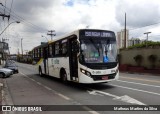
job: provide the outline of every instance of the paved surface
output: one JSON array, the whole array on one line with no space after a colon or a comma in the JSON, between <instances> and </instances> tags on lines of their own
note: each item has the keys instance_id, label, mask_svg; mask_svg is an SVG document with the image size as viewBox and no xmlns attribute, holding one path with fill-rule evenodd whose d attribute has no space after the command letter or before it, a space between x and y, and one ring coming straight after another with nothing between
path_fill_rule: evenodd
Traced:
<instances>
[{"instance_id":1,"label":"paved surface","mask_svg":"<svg viewBox=\"0 0 160 114\"><path fill-rule=\"evenodd\" d=\"M78 104L85 105L122 105L126 105L124 106L131 105L160 105L160 77L158 76L141 75L135 74L120 73L120 80L112 82L103 84L96 84L92 85L82 84L68 83L67 85L62 83L57 79L50 77L46 77L48 76L42 77L38 76L33 66L32 65L18 64L19 66L20 73L14 75L9 78L4 79L4 83L5 87L4 87L6 99L6 104L23 105L80 105ZM73 114L77 113L104 114L121 114L119 113L126 114L130 113L153 114L160 114L156 111L153 112L149 111L141 111L137 112L131 111L132 112L124 111L86 111L81 111L77 112L73 111L61 111L59 112L54 112L55 113L69 113L67 114L73 113ZM25 114L39 114L39 113L43 114L45 112L25 112ZM44 114L53 114L53 112L47 112ZM23 112L15 112L20 114Z\"/></svg>"}]
</instances>

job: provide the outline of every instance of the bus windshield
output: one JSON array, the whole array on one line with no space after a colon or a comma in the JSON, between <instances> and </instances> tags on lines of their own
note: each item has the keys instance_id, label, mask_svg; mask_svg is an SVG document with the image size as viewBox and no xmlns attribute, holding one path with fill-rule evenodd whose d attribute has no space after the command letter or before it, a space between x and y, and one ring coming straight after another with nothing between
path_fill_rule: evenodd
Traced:
<instances>
[{"instance_id":1,"label":"bus windshield","mask_svg":"<svg viewBox=\"0 0 160 114\"><path fill-rule=\"evenodd\" d=\"M80 61L82 61L86 63L102 63L117 62L117 53L116 40L114 39L109 38L105 39L106 38L101 39L95 38L97 39L93 38L88 38L90 39L85 39L81 40L81 47L80 52L81 58L80 56Z\"/></svg>"}]
</instances>

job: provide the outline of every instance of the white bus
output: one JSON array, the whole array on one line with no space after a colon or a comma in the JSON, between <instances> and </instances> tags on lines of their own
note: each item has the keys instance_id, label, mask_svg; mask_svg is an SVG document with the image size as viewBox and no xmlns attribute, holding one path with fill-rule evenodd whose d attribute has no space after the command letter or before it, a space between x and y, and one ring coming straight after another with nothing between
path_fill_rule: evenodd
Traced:
<instances>
[{"instance_id":1,"label":"white bus","mask_svg":"<svg viewBox=\"0 0 160 114\"><path fill-rule=\"evenodd\" d=\"M100 83L107 82L118 79L119 77L118 63L117 56L117 49L115 33L111 31L106 30L86 29L80 29L73 32L62 37L56 38L52 41L45 44L41 45L38 46L33 49L33 58L37 63L37 70L39 73L39 75L43 75L43 74L55 77L62 79L62 81L71 81L79 83Z\"/></svg>"}]
</instances>

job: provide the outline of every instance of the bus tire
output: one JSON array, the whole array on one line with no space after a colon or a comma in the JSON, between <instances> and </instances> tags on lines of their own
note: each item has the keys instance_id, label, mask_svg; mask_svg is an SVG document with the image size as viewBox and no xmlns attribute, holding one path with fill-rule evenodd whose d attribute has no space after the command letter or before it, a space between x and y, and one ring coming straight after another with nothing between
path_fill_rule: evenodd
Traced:
<instances>
[{"instance_id":1,"label":"bus tire","mask_svg":"<svg viewBox=\"0 0 160 114\"><path fill-rule=\"evenodd\" d=\"M43 75L41 67L39 65L39 76L42 76Z\"/></svg>"},{"instance_id":2,"label":"bus tire","mask_svg":"<svg viewBox=\"0 0 160 114\"><path fill-rule=\"evenodd\" d=\"M66 83L67 81L67 75L65 70L63 69L61 69L60 73L60 77L62 81L62 82Z\"/></svg>"}]
</instances>

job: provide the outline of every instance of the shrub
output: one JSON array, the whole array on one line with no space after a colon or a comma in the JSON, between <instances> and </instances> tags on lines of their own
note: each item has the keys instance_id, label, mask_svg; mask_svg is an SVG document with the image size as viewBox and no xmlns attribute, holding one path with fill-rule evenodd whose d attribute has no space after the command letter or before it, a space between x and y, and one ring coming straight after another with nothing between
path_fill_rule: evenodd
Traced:
<instances>
[{"instance_id":1,"label":"shrub","mask_svg":"<svg viewBox=\"0 0 160 114\"><path fill-rule=\"evenodd\" d=\"M148 48L149 47L156 47L156 46L160 47L160 42L146 41L148 42L144 42L140 44L132 45L134 46L129 46L128 49L139 48L145 48L147 43Z\"/></svg>"}]
</instances>

